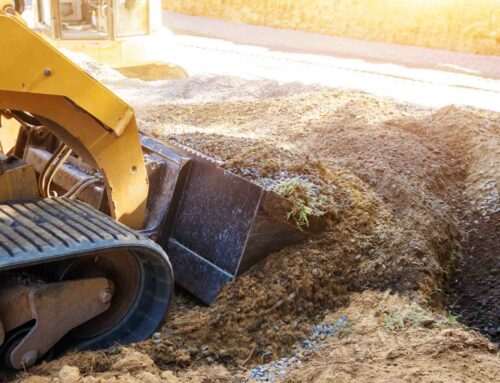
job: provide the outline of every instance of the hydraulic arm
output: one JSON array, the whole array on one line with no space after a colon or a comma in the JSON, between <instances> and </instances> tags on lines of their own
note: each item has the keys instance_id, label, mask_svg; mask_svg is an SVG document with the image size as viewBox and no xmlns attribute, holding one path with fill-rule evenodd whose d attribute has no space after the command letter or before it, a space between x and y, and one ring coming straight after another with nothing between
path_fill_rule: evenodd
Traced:
<instances>
[{"instance_id":1,"label":"hydraulic arm","mask_svg":"<svg viewBox=\"0 0 500 383\"><path fill-rule=\"evenodd\" d=\"M47 129L87 162L101 171L105 184L109 202L109 207L112 217L132 228L141 229L144 223L148 190L148 180L139 139L139 135L133 111L128 105L70 61L47 42L30 30L19 17L0 13L0 51L2 55L0 61L0 109L6 111L26 110L38 119Z\"/></svg>"}]
</instances>

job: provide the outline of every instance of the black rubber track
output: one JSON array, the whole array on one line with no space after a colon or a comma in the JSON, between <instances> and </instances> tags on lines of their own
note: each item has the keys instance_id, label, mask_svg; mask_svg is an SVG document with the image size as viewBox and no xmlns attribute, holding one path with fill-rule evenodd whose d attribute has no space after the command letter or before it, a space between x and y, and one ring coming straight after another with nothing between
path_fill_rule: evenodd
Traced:
<instances>
[{"instance_id":1,"label":"black rubber track","mask_svg":"<svg viewBox=\"0 0 500 383\"><path fill-rule=\"evenodd\" d=\"M141 271L141 281L138 295L129 312L115 327L98 337L87 340L80 340L71 346L80 349L91 349L106 348L118 343L126 344L140 341L150 336L162 322L172 299L174 285L173 272L167 256L159 245L83 203L64 199L37 199L27 201L5 202L0 204L0 273L51 262L70 260L115 249L127 250L136 257Z\"/></svg>"}]
</instances>

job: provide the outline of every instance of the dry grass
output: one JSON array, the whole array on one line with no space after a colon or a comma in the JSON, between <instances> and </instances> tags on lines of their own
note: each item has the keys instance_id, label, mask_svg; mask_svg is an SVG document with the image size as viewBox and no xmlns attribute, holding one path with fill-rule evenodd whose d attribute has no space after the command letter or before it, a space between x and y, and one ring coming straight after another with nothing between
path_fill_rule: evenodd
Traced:
<instances>
[{"instance_id":1,"label":"dry grass","mask_svg":"<svg viewBox=\"0 0 500 383\"><path fill-rule=\"evenodd\" d=\"M228 0L163 0L164 8L185 14L204 16L245 23L306 31L402 44L454 50L493 55L500 55L500 9L498 0L336 0Z\"/></svg>"}]
</instances>

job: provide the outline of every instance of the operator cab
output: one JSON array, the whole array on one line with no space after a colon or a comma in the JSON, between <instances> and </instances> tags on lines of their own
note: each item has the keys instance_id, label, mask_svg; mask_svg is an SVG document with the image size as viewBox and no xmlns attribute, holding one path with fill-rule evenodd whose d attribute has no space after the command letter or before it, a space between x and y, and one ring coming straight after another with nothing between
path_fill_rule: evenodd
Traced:
<instances>
[{"instance_id":1,"label":"operator cab","mask_svg":"<svg viewBox=\"0 0 500 383\"><path fill-rule=\"evenodd\" d=\"M150 15L150 0L35 0L33 6L35 21L35 28L41 31L52 39L75 40L112 40L123 37L146 35L151 34Z\"/></svg>"}]
</instances>

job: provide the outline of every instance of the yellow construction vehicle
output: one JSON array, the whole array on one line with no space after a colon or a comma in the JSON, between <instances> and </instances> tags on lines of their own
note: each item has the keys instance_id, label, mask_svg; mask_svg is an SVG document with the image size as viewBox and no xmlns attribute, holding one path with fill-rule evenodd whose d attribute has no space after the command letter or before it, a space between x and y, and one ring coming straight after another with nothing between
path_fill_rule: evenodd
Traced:
<instances>
[{"instance_id":1,"label":"yellow construction vehicle","mask_svg":"<svg viewBox=\"0 0 500 383\"><path fill-rule=\"evenodd\" d=\"M166 62L163 53L168 49L166 39L161 27L161 7L160 0L33 0L32 15L33 29L39 33L56 47L84 53L98 62L107 64L118 70L129 77L138 77L145 80L178 79L187 77L187 73L181 68ZM21 4L18 9L22 10Z\"/></svg>"},{"instance_id":2,"label":"yellow construction vehicle","mask_svg":"<svg viewBox=\"0 0 500 383\"><path fill-rule=\"evenodd\" d=\"M174 280L205 303L212 303L222 285L232 280L270 252L305 238L307 233L286 220L286 213L291 210L290 203L282 197L224 169L223 162L178 144L163 144L139 133L133 109L25 25L10 0L0 0L0 321L0 365L13 369L28 368L50 351L58 353L69 349L89 349L139 341L147 337L161 324L172 298Z\"/></svg>"}]
</instances>

